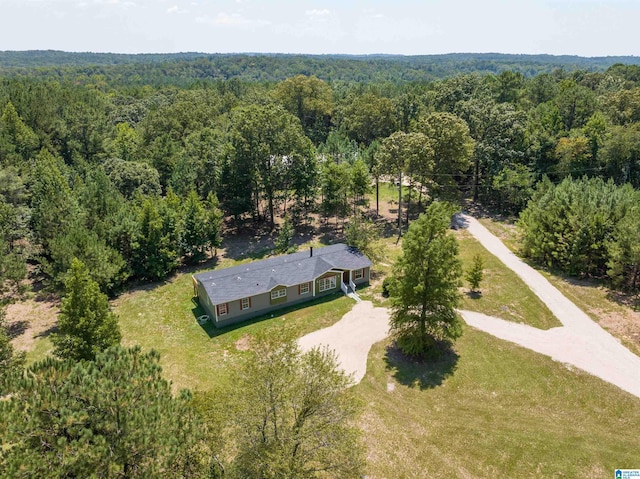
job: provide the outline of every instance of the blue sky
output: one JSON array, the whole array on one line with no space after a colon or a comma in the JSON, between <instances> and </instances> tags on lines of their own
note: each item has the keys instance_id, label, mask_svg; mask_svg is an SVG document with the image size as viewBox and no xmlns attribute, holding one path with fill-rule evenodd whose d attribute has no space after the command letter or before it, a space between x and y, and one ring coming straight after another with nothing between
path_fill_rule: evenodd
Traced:
<instances>
[{"instance_id":1,"label":"blue sky","mask_svg":"<svg viewBox=\"0 0 640 479\"><path fill-rule=\"evenodd\" d=\"M0 0L0 50L54 49L58 50L132 53L196 51L203 52L261 52L325 54L330 53L364 54L371 53L404 54L432 54L458 52L476 52L572 54L584 56L640 55L640 0L424 0L316 1L270 0Z\"/></svg>"}]
</instances>

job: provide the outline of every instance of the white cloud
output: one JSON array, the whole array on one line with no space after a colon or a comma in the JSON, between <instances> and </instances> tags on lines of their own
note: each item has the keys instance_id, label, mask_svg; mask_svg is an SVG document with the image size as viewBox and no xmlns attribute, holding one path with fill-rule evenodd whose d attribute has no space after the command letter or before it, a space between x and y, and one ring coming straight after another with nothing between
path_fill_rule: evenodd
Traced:
<instances>
[{"instance_id":1,"label":"white cloud","mask_svg":"<svg viewBox=\"0 0 640 479\"><path fill-rule=\"evenodd\" d=\"M166 11L167 14L182 14L189 13L189 11L185 9L182 9L176 5L173 6L168 8Z\"/></svg>"},{"instance_id":2,"label":"white cloud","mask_svg":"<svg viewBox=\"0 0 640 479\"><path fill-rule=\"evenodd\" d=\"M248 19L237 13L227 14L229 13L221 12L214 17L208 16L208 15L195 18L197 23L208 24L216 26L245 27L252 27L265 26L270 24L270 22L266 20L260 20Z\"/></svg>"},{"instance_id":3,"label":"white cloud","mask_svg":"<svg viewBox=\"0 0 640 479\"><path fill-rule=\"evenodd\" d=\"M315 9L311 9L313 10L308 10L305 12L307 16L316 17L320 17L327 16L331 14L331 11L327 9L321 9L323 10Z\"/></svg>"}]
</instances>

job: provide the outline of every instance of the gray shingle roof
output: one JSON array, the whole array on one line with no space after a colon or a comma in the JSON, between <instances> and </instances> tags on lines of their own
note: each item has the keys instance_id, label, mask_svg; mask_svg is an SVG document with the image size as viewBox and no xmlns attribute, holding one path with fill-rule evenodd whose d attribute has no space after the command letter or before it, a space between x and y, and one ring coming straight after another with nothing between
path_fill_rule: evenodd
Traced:
<instances>
[{"instance_id":1,"label":"gray shingle roof","mask_svg":"<svg viewBox=\"0 0 640 479\"><path fill-rule=\"evenodd\" d=\"M343 244L337 244L321 248L314 248L312 257L309 250L270 258L242 265L205 272L194 275L197 280L202 283L213 304L223 303L268 292L278 285L291 286L311 281L334 268L348 270L366 268L372 265L371 261L357 249Z\"/></svg>"}]
</instances>

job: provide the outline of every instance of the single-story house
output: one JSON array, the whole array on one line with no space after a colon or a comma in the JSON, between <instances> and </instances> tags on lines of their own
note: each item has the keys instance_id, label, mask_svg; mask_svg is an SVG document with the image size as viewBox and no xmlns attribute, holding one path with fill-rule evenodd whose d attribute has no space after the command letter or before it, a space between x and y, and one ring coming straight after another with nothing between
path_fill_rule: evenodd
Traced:
<instances>
[{"instance_id":1,"label":"single-story house","mask_svg":"<svg viewBox=\"0 0 640 479\"><path fill-rule=\"evenodd\" d=\"M343 244L329 246L275 257L238 266L200 273L193 276L194 294L214 324L219 327L230 325L274 310L310 300L314 298L342 290L345 294L355 290L356 285L369 282L371 261L357 249Z\"/></svg>"}]
</instances>

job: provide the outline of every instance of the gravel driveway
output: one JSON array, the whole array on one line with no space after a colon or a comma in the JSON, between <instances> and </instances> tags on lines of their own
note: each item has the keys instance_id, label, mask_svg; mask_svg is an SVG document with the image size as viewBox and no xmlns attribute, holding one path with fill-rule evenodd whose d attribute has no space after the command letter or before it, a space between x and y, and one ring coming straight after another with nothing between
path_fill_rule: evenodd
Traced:
<instances>
[{"instance_id":1,"label":"gravel driveway","mask_svg":"<svg viewBox=\"0 0 640 479\"><path fill-rule=\"evenodd\" d=\"M466 228L483 246L517 274L548 307L564 326L543 331L527 325L515 323L469 311L459 311L467 324L502 339L515 343L564 363L575 366L619 387L640 398L640 358L621 345L619 341L603 329L574 304L565 297L539 273L517 257L497 238L472 217L462 214L455 218L458 227ZM385 308L375 308L369 300L356 304L350 312L332 326L306 335L298 340L303 352L324 344L336 352L340 365L348 374L352 374L355 384L359 383L365 375L367 358L371 346L389 335L389 314Z\"/></svg>"},{"instance_id":2,"label":"gravel driveway","mask_svg":"<svg viewBox=\"0 0 640 479\"><path fill-rule=\"evenodd\" d=\"M458 227L464 227L490 252L516 273L549 308L564 326L546 331L469 311L459 311L469 325L500 338L520 345L551 357L556 360L573 365L619 387L640 398L640 358L621 345L619 341L603 329L552 285L538 272L521 260L474 218L461 214L456 217Z\"/></svg>"},{"instance_id":3,"label":"gravel driveway","mask_svg":"<svg viewBox=\"0 0 640 479\"><path fill-rule=\"evenodd\" d=\"M298 342L302 350L306 351L319 346L327 346L336 352L340 365L347 374L353 375L354 384L359 383L365 375L368 354L372 345L386 338L389 330L389 315L387 309L374 307L370 301L363 301L354 305L351 311L344 315L342 319L330 327L315 331L300 338Z\"/></svg>"}]
</instances>

